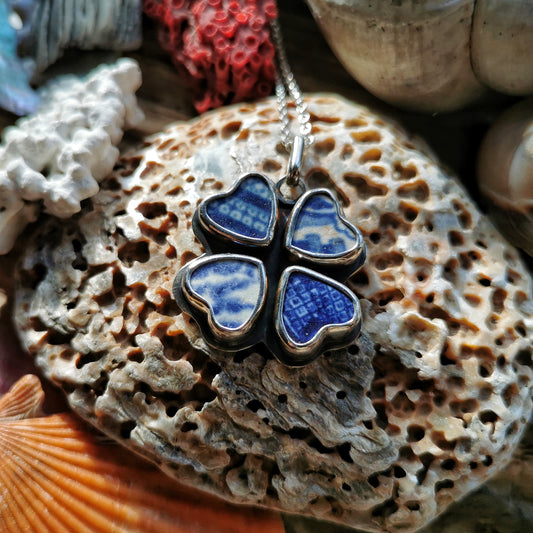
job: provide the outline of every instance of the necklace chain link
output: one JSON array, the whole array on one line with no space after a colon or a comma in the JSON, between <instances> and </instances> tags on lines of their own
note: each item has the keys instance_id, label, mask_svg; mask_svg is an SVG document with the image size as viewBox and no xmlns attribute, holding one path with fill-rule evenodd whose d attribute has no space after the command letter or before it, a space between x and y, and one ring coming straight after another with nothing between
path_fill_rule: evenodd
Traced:
<instances>
[{"instance_id":1,"label":"necklace chain link","mask_svg":"<svg viewBox=\"0 0 533 533\"><path fill-rule=\"evenodd\" d=\"M279 115L281 126L281 141L286 150L290 152L294 141L294 136L291 131L288 109L288 96L294 101L299 127L299 135L302 137L304 146L307 147L313 143L313 137L311 134L311 128L310 115L307 109L307 104L304 102L303 95L290 68L285 50L278 20L276 19L271 22L271 34L277 57L276 94Z\"/></svg>"}]
</instances>

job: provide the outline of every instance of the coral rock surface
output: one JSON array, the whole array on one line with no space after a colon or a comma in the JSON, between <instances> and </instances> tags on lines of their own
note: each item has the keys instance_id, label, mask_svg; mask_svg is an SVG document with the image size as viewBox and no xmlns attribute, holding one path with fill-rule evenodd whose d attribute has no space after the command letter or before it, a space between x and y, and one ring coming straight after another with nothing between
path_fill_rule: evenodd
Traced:
<instances>
[{"instance_id":1,"label":"coral rock surface","mask_svg":"<svg viewBox=\"0 0 533 533\"><path fill-rule=\"evenodd\" d=\"M332 96L308 97L315 142L306 157L302 172L309 187L327 187L338 196L347 218L362 230L368 249L367 263L349 282L361 300L364 317L361 337L348 348L324 354L302 369L287 368L257 350L235 355L208 352L193 321L182 313L171 296L173 279L181 266L203 252L191 229L192 214L201 198L226 189L243 171L261 171L275 180L282 178L288 157L280 146L279 119L274 100L222 109L148 139L139 150L124 156L96 196L70 221L51 220L39 228L19 266L15 312L19 334L45 374L63 388L73 409L111 436L159 464L166 473L234 501L302 513L371 531L415 531L505 465L519 440L531 412L533 310L530 278L518 255L479 212L460 185L402 131L359 106Z\"/></svg>"},{"instance_id":2,"label":"coral rock surface","mask_svg":"<svg viewBox=\"0 0 533 533\"><path fill-rule=\"evenodd\" d=\"M276 74L274 59L275 51L271 41L269 24L277 15L275 0L212 0L208 2L201 0L144 0L144 11L159 23L159 40L163 49L170 54L175 65L193 87L195 94L195 107L200 113L233 102L268 96L272 91Z\"/></svg>"},{"instance_id":3,"label":"coral rock surface","mask_svg":"<svg viewBox=\"0 0 533 533\"><path fill-rule=\"evenodd\" d=\"M80 210L80 202L98 192L100 182L112 169L119 156L117 145L122 138L123 130L137 124L142 118L142 113L136 103L135 92L142 82L139 66L131 59L122 59L114 64L97 68L84 79L68 75L53 82L42 91L42 104L37 113L19 120L15 126L6 128L0 148L0 254L7 253L26 224L36 219L42 203L45 211L61 218L69 217Z\"/></svg>"}]
</instances>

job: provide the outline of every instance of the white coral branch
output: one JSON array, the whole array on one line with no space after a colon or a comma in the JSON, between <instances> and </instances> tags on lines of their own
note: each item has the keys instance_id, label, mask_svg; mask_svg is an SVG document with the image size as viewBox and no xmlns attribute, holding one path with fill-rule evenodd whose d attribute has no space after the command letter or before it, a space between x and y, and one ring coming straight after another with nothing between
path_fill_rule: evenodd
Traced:
<instances>
[{"instance_id":1,"label":"white coral branch","mask_svg":"<svg viewBox=\"0 0 533 533\"><path fill-rule=\"evenodd\" d=\"M0 255L9 252L18 236L27 224L37 218L41 201L46 212L61 218L70 217L81 209L80 202L98 193L100 181L110 173L120 154L116 146L120 141L124 130L137 124L144 118L135 98L135 92L141 84L141 73L136 61L123 58L111 65L100 66L84 78L68 76L56 80L42 89L42 104L35 114L19 120L16 125L6 129L0 151Z\"/></svg>"}]
</instances>

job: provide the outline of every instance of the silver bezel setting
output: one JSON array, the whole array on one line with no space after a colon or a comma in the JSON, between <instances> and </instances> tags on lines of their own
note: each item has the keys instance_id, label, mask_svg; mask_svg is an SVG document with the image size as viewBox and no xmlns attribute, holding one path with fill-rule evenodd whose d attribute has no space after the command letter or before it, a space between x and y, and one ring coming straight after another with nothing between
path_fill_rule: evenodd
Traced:
<instances>
[{"instance_id":1,"label":"silver bezel setting","mask_svg":"<svg viewBox=\"0 0 533 533\"><path fill-rule=\"evenodd\" d=\"M360 328L361 320L361 314L360 305L358 299L347 287L331 278L321 274L313 270L299 266L292 266L285 269L280 279L276 296L276 301L274 310L275 322L275 327L286 351L298 358L306 358L311 353L319 350L322 345L329 341L334 341L341 342L352 335L352 333ZM315 336L305 343L298 343L291 339L285 327L282 308L285 298L285 294L290 276L296 272L300 272L318 280L335 288L348 297L353 304L354 308L354 313L351 319L345 323L322 326L315 335Z\"/></svg>"},{"instance_id":2,"label":"silver bezel setting","mask_svg":"<svg viewBox=\"0 0 533 533\"><path fill-rule=\"evenodd\" d=\"M333 194L327 189L322 188L308 191L299 198L294 207L290 215L287 225L284 241L284 245L291 255L299 259L310 260L323 265L341 265L346 266L356 262L365 251L364 241L360 231L343 216L339 203ZM337 214L342 223L346 225L353 233L356 238L356 244L351 248L343 253L333 254L316 253L301 249L291 244L293 239L298 219L303 207L311 196L324 194L331 198L335 206Z\"/></svg>"},{"instance_id":3,"label":"silver bezel setting","mask_svg":"<svg viewBox=\"0 0 533 533\"><path fill-rule=\"evenodd\" d=\"M196 309L203 313L214 336L220 341L232 343L247 335L256 322L263 308L265 302L267 291L267 281L265 268L262 261L250 256L229 253L227 254L205 255L191 261L183 267L184 272L181 275L181 288L189 303ZM216 321L211 305L191 287L191 277L195 270L207 264L223 261L237 260L243 262L247 262L259 267L260 279L260 296L250 318L238 328L229 328L224 326Z\"/></svg>"},{"instance_id":4,"label":"silver bezel setting","mask_svg":"<svg viewBox=\"0 0 533 533\"><path fill-rule=\"evenodd\" d=\"M227 192L220 193L209 197L203 200L198 207L198 217L201 227L206 231L218 236L244 245L253 246L266 247L272 242L277 223L278 214L277 197L274 186L270 180L263 174L256 172L251 172L240 177ZM271 195L271 206L269 227L266 236L260 239L246 236L230 230L214 221L208 213L207 209L209 204L214 201L233 195L243 182L252 177L258 177L262 179L268 187Z\"/></svg>"}]
</instances>

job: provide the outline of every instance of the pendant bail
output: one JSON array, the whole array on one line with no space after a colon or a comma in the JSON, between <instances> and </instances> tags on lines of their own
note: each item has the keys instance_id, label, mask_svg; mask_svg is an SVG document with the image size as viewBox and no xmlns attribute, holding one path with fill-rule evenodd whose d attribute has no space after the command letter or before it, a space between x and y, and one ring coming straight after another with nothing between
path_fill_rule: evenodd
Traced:
<instances>
[{"instance_id":1,"label":"pendant bail","mask_svg":"<svg viewBox=\"0 0 533 533\"><path fill-rule=\"evenodd\" d=\"M299 135L296 135L293 140L287 169L286 184L291 187L295 187L299 185L300 172L303 160L303 154L305 142L303 137Z\"/></svg>"}]
</instances>

